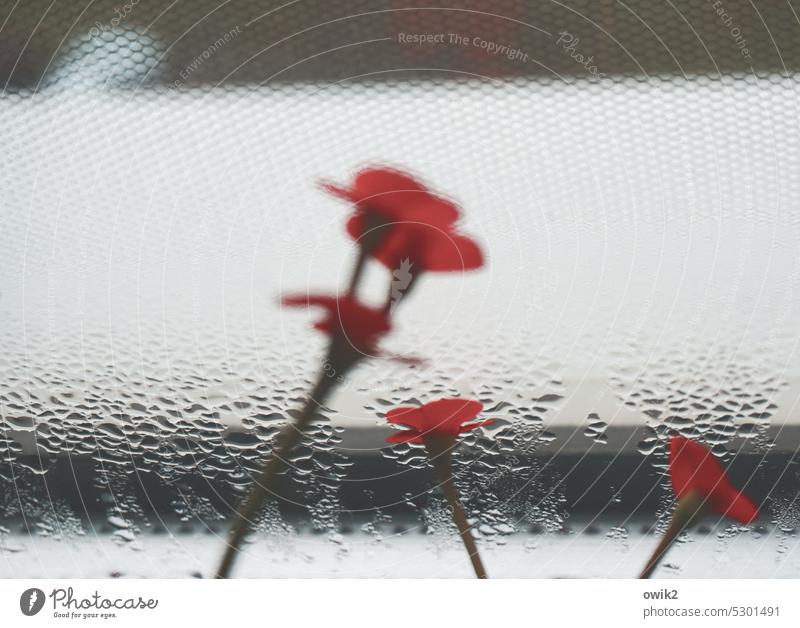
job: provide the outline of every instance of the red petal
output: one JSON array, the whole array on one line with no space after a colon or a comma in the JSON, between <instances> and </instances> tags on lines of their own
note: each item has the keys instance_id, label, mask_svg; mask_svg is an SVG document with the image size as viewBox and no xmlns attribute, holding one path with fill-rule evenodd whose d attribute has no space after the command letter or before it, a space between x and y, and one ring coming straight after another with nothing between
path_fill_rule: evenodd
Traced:
<instances>
[{"instance_id":1,"label":"red petal","mask_svg":"<svg viewBox=\"0 0 800 628\"><path fill-rule=\"evenodd\" d=\"M320 181L319 185L322 189L331 194L339 197L350 202L354 202L351 194L350 190L341 187L331 182L325 181Z\"/></svg>"},{"instance_id":2,"label":"red petal","mask_svg":"<svg viewBox=\"0 0 800 628\"><path fill-rule=\"evenodd\" d=\"M359 349L366 350L372 353L375 348L374 346L381 337L390 331L390 324L387 316L384 312L367 308L360 306L355 310L349 304L346 310L343 306L340 311L332 314L339 329L345 338Z\"/></svg>"},{"instance_id":3,"label":"red petal","mask_svg":"<svg viewBox=\"0 0 800 628\"><path fill-rule=\"evenodd\" d=\"M749 523L758 516L758 510L751 500L733 486L721 464L709 449L697 442L677 435L670 440L670 458L669 469L674 492L676 496L681 497L692 491L697 492L707 499L709 504L716 512L733 518L743 523Z\"/></svg>"},{"instance_id":4,"label":"red petal","mask_svg":"<svg viewBox=\"0 0 800 628\"><path fill-rule=\"evenodd\" d=\"M416 250L421 243L419 233L405 223L390 224L382 225L383 236L378 244L371 250L370 255L390 270L398 269L403 260L408 259L414 264L417 260ZM346 226L348 234L354 241L359 242L363 237L365 233L366 216L360 211L349 218Z\"/></svg>"},{"instance_id":5,"label":"red petal","mask_svg":"<svg viewBox=\"0 0 800 628\"><path fill-rule=\"evenodd\" d=\"M709 500L709 503L716 512L725 516L733 518L743 524L748 524L758 518L758 508L749 498L726 482L726 486L715 492Z\"/></svg>"},{"instance_id":6,"label":"red petal","mask_svg":"<svg viewBox=\"0 0 800 628\"><path fill-rule=\"evenodd\" d=\"M410 406L395 408L387 412L386 418L389 423L407 426L413 430L419 439L423 439L429 436L437 435L456 436L460 433L491 423L491 420L479 422L464 427L463 423L472 420L482 410L483 405L478 401L455 398L447 398L433 401L418 407Z\"/></svg>"},{"instance_id":7,"label":"red petal","mask_svg":"<svg viewBox=\"0 0 800 628\"><path fill-rule=\"evenodd\" d=\"M410 175L395 169L384 167L368 167L357 173L354 182L353 189L365 195L374 195L392 191L421 191L427 188Z\"/></svg>"},{"instance_id":8,"label":"red petal","mask_svg":"<svg viewBox=\"0 0 800 628\"><path fill-rule=\"evenodd\" d=\"M421 411L420 407L412 406L393 408L386 413L386 419L389 423L406 426L420 431L424 431L428 428L426 418Z\"/></svg>"},{"instance_id":9,"label":"red petal","mask_svg":"<svg viewBox=\"0 0 800 628\"><path fill-rule=\"evenodd\" d=\"M353 185L348 189L326 181L320 182L320 186L326 191L351 203L356 204L367 210L373 210L386 215L395 215L422 195L429 195L425 187L409 175L392 169L379 167L364 169L356 175Z\"/></svg>"},{"instance_id":10,"label":"red petal","mask_svg":"<svg viewBox=\"0 0 800 628\"><path fill-rule=\"evenodd\" d=\"M430 402L419 408L426 418L427 425L429 430L456 434L460 432L461 426L464 422L472 420L483 409L483 405L478 401L455 398L447 398Z\"/></svg>"},{"instance_id":11,"label":"red petal","mask_svg":"<svg viewBox=\"0 0 800 628\"><path fill-rule=\"evenodd\" d=\"M460 217L460 211L457 205L441 197L430 194L413 200L412 204L404 214L406 220L410 222L417 222L421 225L428 225L437 226L441 228L447 228L454 224Z\"/></svg>"},{"instance_id":12,"label":"red petal","mask_svg":"<svg viewBox=\"0 0 800 628\"><path fill-rule=\"evenodd\" d=\"M352 188L349 192L352 201L356 203L366 211L374 211L394 219L403 219L407 212L413 208L416 203L429 197L430 193L423 185L409 175L389 168L368 168L357 174Z\"/></svg>"},{"instance_id":13,"label":"red petal","mask_svg":"<svg viewBox=\"0 0 800 628\"><path fill-rule=\"evenodd\" d=\"M425 243L422 253L423 259L422 264L425 270L433 272L442 272L465 271L480 268L484 263L482 251L476 242L466 236L457 233L451 230L441 230L430 227L425 232Z\"/></svg>"},{"instance_id":14,"label":"red petal","mask_svg":"<svg viewBox=\"0 0 800 628\"><path fill-rule=\"evenodd\" d=\"M329 296L308 294L300 294L298 295L286 295L281 297L281 305L288 307L313 306L320 306L331 310L335 309L336 297Z\"/></svg>"},{"instance_id":15,"label":"red petal","mask_svg":"<svg viewBox=\"0 0 800 628\"><path fill-rule=\"evenodd\" d=\"M678 436L670 440L669 469L674 491L679 498L691 491L697 491L706 496L711 495L715 489L727 481L723 467L710 450L695 441Z\"/></svg>"},{"instance_id":16,"label":"red petal","mask_svg":"<svg viewBox=\"0 0 800 628\"><path fill-rule=\"evenodd\" d=\"M480 247L471 239L448 229L442 229L434 226L411 223L398 223L387 227L387 233L381 242L372 252L372 256L390 270L396 270L404 260L408 259L418 271L445 272L453 272L473 270L482 266L484 262ZM358 219L354 216L348 223L348 232L357 241L363 233L363 219Z\"/></svg>"},{"instance_id":17,"label":"red petal","mask_svg":"<svg viewBox=\"0 0 800 628\"><path fill-rule=\"evenodd\" d=\"M375 352L375 345L380 338L391 330L390 320L387 313L381 309L372 308L361 303L351 296L334 297L326 295L292 295L283 297L281 301L283 305L292 307L303 306L319 306L325 308L325 317L313 325L316 329L330 335L339 334L359 350L371 353Z\"/></svg>"},{"instance_id":18,"label":"red petal","mask_svg":"<svg viewBox=\"0 0 800 628\"><path fill-rule=\"evenodd\" d=\"M346 230L352 239L357 242L364 236L364 230L365 218L362 212L357 212L348 219L346 226Z\"/></svg>"},{"instance_id":19,"label":"red petal","mask_svg":"<svg viewBox=\"0 0 800 628\"><path fill-rule=\"evenodd\" d=\"M403 225L393 225L388 228L385 236L382 241L372 252L373 257L391 271L397 270L405 259L409 260L412 265L412 270L424 270L419 261L418 248L423 245L414 230L408 228Z\"/></svg>"},{"instance_id":20,"label":"red petal","mask_svg":"<svg viewBox=\"0 0 800 628\"><path fill-rule=\"evenodd\" d=\"M359 206L361 211L378 213L391 220L418 222L422 224L433 224L443 227L451 226L458 218L461 213L455 204L432 193L425 186L410 175L394 169L382 167L371 167L358 172L352 186L348 189L326 181L320 182L320 186L326 191Z\"/></svg>"},{"instance_id":21,"label":"red petal","mask_svg":"<svg viewBox=\"0 0 800 628\"><path fill-rule=\"evenodd\" d=\"M348 220L346 224L346 229L351 238L356 242L360 242L366 234L367 230L366 226L368 217L364 213L359 211L352 215ZM392 224L382 223L370 230L370 234L377 230L382 237L375 249L380 249L385 245L385 241L392 235ZM374 249L372 254L375 255Z\"/></svg>"},{"instance_id":22,"label":"red petal","mask_svg":"<svg viewBox=\"0 0 800 628\"><path fill-rule=\"evenodd\" d=\"M330 321L326 319L313 323L313 328L330 336L333 333L334 329L332 326Z\"/></svg>"}]
</instances>

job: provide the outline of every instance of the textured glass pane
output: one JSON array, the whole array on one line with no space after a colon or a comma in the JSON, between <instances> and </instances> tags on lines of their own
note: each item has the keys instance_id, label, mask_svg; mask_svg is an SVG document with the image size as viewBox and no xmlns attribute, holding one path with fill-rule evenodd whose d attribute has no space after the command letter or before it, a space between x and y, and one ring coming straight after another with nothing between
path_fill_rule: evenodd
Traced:
<instances>
[{"instance_id":1,"label":"textured glass pane","mask_svg":"<svg viewBox=\"0 0 800 628\"><path fill-rule=\"evenodd\" d=\"M765 12L774 46L748 3L728 3L747 39L751 61L706 3L682 7L706 48L667 3L634 4L627 10L608 2L553 5L533 13L527 3L506 2L488 16L466 1L428 12L421 3L239 3L203 19L216 3L140 3L116 23L113 2L89 8L33 2L3 13L0 199L0 567L3 576L209 576L221 554L231 517L282 426L294 416L316 377L326 340L309 329L313 314L280 309L280 294L345 288L357 249L344 230L350 208L318 187L321 178L345 183L364 165L380 163L410 171L464 207L463 229L480 241L488 264L476 273L424 276L397 314L385 350L426 359L420 368L385 359L365 362L346 378L290 461L279 498L265 504L236 572L244 576L468 577L468 565L422 446L386 444L388 409L444 397L478 398L491 425L465 435L455 454L456 481L491 573L503 577L633 576L649 555L674 503L665 469L667 438L677 433L706 443L763 509L758 523L745 529L717 516L691 532L692 550L678 546L661 575L712 576L725 556L727 576L800 576L791 554L797 523L800 286L800 171L795 34L776 8ZM400 33L462 33L468 44L403 45ZM382 302L388 272L371 263L362 288L371 304Z\"/></svg>"}]
</instances>

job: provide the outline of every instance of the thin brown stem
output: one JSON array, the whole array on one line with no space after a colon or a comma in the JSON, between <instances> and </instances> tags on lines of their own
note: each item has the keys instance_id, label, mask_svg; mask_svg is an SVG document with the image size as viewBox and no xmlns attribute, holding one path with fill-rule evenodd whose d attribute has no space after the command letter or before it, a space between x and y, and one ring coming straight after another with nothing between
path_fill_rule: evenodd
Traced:
<instances>
[{"instance_id":1,"label":"thin brown stem","mask_svg":"<svg viewBox=\"0 0 800 628\"><path fill-rule=\"evenodd\" d=\"M459 495L452 476L451 450L453 443L430 438L425 442L428 453L437 475L442 490L446 499L477 578L482 579L489 579L481 560L478 549L465 513L460 501Z\"/></svg>"},{"instance_id":2,"label":"thin brown stem","mask_svg":"<svg viewBox=\"0 0 800 628\"><path fill-rule=\"evenodd\" d=\"M367 213L365 216L364 231L359 241L358 253L351 276L348 287L348 293L352 295L356 295L356 290L361 278L368 257L379 243L384 234L382 232L386 223L377 215Z\"/></svg>"},{"instance_id":3,"label":"thin brown stem","mask_svg":"<svg viewBox=\"0 0 800 628\"><path fill-rule=\"evenodd\" d=\"M348 287L348 294L355 295L357 286L360 280L367 257L367 253L363 245L358 248L358 255L353 270Z\"/></svg>"},{"instance_id":4,"label":"thin brown stem","mask_svg":"<svg viewBox=\"0 0 800 628\"><path fill-rule=\"evenodd\" d=\"M272 455L256 477L250 491L235 515L224 555L216 573L216 578L228 578L239 551L253 519L258 512L268 494L274 493L277 475L287 467L287 459L312 422L319 407L341 379L364 356L343 339L334 339L330 345L329 352L318 380L295 421L286 426L279 434ZM368 214L365 221L365 227L348 287L348 293L354 297L368 257L380 241L382 228L387 225L381 218L373 214Z\"/></svg>"},{"instance_id":5,"label":"thin brown stem","mask_svg":"<svg viewBox=\"0 0 800 628\"><path fill-rule=\"evenodd\" d=\"M691 492L680 500L673 514L667 530L639 577L641 579L649 579L663 558L683 531L694 522L698 515L702 512L704 500L697 492Z\"/></svg>"},{"instance_id":6,"label":"thin brown stem","mask_svg":"<svg viewBox=\"0 0 800 628\"><path fill-rule=\"evenodd\" d=\"M287 460L291 453L311 424L319 408L341 378L360 359L360 354L354 352L344 343L333 341L329 350L327 364L331 366L323 369L315 386L309 395L298 417L291 423L285 426L278 436L273 453L255 479L248 495L241 505L235 516L224 555L216 574L215 578L228 578L243 541L254 518L260 509L268 494L275 493L276 476L287 467Z\"/></svg>"}]
</instances>

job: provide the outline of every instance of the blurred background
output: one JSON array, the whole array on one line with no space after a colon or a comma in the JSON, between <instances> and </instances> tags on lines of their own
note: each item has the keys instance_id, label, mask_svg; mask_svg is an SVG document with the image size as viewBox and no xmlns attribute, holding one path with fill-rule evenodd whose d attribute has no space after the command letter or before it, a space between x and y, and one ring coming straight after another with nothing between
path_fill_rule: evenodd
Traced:
<instances>
[{"instance_id":1,"label":"blurred background","mask_svg":"<svg viewBox=\"0 0 800 628\"><path fill-rule=\"evenodd\" d=\"M675 552L667 576L800 576L797 554L800 418L800 158L797 99L800 19L792 2L535 1L286 0L99 0L92 3L30 0L0 6L0 463L0 576L207 576L222 548L228 520L278 430L310 387L325 346L305 313L278 309L280 293L343 288L356 252L343 227L350 208L317 188L322 177L344 183L363 165L380 163L408 170L464 207L464 229L483 246L488 265L474 274L425 277L401 310L385 348L428 358L424 369L378 360L362 365L330 401L309 441L298 451L279 497L267 506L241 565L243 576L469 576L422 450L410 445L386 447L384 411L394 406L457 395L480 399L495 425L466 438L458 454L458 480L493 574L511 576L632 576L650 551L671 504L663 444L675 431L709 444L764 511L760 524L746 530L711 520ZM365 293L377 302L386 293L387 270L370 266Z\"/></svg>"}]
</instances>

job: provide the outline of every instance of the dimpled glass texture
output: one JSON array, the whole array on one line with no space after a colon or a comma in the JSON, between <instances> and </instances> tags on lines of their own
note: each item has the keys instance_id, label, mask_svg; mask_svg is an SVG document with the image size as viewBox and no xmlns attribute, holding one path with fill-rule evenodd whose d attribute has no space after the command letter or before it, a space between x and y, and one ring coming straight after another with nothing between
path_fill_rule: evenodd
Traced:
<instances>
[{"instance_id":1,"label":"dimpled glass texture","mask_svg":"<svg viewBox=\"0 0 800 628\"><path fill-rule=\"evenodd\" d=\"M344 229L349 206L318 188L320 178L346 183L361 166L378 163L406 169L463 207L462 229L480 242L487 264L477 272L424 276L397 314L385 350L426 359L418 368L387 360L366 361L345 379L289 462L283 498L266 502L235 571L238 577L470 577L469 567L422 448L414 444L388 445L386 410L454 395L480 400L493 424L464 435L454 458L456 479L490 574L505 577L597 576L632 577L650 552L672 506L664 446L675 432L707 444L763 509L752 527L710 518L669 555L662 576L800 577L797 545L800 426L800 132L797 125L800 24L788 5L756 12L748 2L727 2L730 25L705 3L634 2L498 3L384 1L91 3L34 0L0 8L0 531L0 575L7 577L210 576L221 553L232 514L280 429L296 413L316 376L326 339L310 330L311 313L279 308L280 294L344 289L357 250ZM362 289L368 302L379 303L390 272L370 264ZM412 34L443 34L442 41L406 42Z\"/></svg>"}]
</instances>

